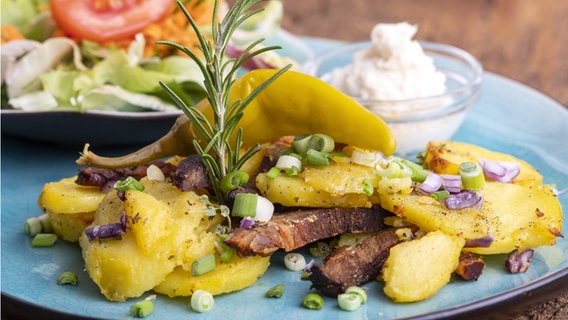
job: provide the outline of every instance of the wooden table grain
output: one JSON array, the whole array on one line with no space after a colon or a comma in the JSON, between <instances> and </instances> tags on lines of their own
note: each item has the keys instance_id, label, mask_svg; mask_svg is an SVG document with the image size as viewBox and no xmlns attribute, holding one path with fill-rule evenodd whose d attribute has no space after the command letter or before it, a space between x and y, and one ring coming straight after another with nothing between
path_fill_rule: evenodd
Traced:
<instances>
[{"instance_id":1,"label":"wooden table grain","mask_svg":"<svg viewBox=\"0 0 568 320\"><path fill-rule=\"evenodd\" d=\"M284 0L283 28L295 34L336 39L347 41L359 41L368 40L371 29L377 22L390 23L406 21L418 25L419 29L416 39L450 44L461 48L471 53L480 60L486 70L513 79L542 92L568 107L568 1L563 0L402 0Z\"/></svg>"},{"instance_id":2,"label":"wooden table grain","mask_svg":"<svg viewBox=\"0 0 568 320\"><path fill-rule=\"evenodd\" d=\"M334 39L351 42L368 40L372 27L377 23L393 23L405 21L419 26L416 39L450 44L462 48L477 57L486 70L520 82L549 96L568 108L568 1L563 0L379 0L285 0L282 26L293 34ZM568 291L541 300L535 305L515 306L513 315L504 311L505 318L518 320L539 319L568 319Z\"/></svg>"}]
</instances>

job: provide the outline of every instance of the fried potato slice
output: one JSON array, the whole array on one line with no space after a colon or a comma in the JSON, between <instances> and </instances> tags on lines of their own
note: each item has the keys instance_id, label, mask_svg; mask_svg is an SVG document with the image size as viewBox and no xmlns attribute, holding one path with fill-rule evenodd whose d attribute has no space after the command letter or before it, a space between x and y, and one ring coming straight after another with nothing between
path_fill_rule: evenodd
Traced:
<instances>
[{"instance_id":1,"label":"fried potato slice","mask_svg":"<svg viewBox=\"0 0 568 320\"><path fill-rule=\"evenodd\" d=\"M488 182L483 190L484 203L480 211L473 208L468 208L457 210L451 210L432 198L415 192L408 194L394 193L385 187L379 187L379 197L381 206L428 232L440 230L450 235L459 235L469 240L492 236L494 240L489 247L466 248L467 250L482 254L491 254L508 253L516 249L531 248L554 244L562 229L562 211L560 203L552 191L547 186L535 187L526 187L516 184L509 184L494 182Z\"/></svg>"},{"instance_id":2,"label":"fried potato slice","mask_svg":"<svg viewBox=\"0 0 568 320\"><path fill-rule=\"evenodd\" d=\"M439 174L459 174L459 167L460 163L468 161L476 163L479 163L479 157L496 161L517 162L521 165L520 173L511 183L527 186L538 186L542 184L543 178L541 174L536 169L526 162L513 156L507 154L496 152L474 145L465 143L449 141L438 141L434 142L429 142L426 148L424 156L427 168Z\"/></svg>"},{"instance_id":3,"label":"fried potato slice","mask_svg":"<svg viewBox=\"0 0 568 320\"><path fill-rule=\"evenodd\" d=\"M440 231L428 233L420 239L400 243L391 248L382 270L382 277L385 282L384 293L396 302L412 302L426 299L436 294L438 290L448 283L457 265L461 251L465 243L463 238L446 234Z\"/></svg>"},{"instance_id":4,"label":"fried potato slice","mask_svg":"<svg viewBox=\"0 0 568 320\"><path fill-rule=\"evenodd\" d=\"M86 227L91 224L94 218L94 213L97 207L106 194L96 187L82 186L75 183L76 177L68 177L55 182L46 183L43 187L37 202L42 211L48 214L55 233L62 239L72 242L77 242L81 234Z\"/></svg>"}]
</instances>

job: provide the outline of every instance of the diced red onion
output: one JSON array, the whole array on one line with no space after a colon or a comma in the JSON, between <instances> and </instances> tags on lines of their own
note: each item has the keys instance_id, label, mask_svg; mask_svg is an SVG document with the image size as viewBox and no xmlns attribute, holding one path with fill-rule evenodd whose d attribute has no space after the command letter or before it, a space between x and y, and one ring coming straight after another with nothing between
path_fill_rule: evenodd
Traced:
<instances>
[{"instance_id":1,"label":"diced red onion","mask_svg":"<svg viewBox=\"0 0 568 320\"><path fill-rule=\"evenodd\" d=\"M125 231L124 227L122 223L113 223L108 225L96 226L92 227L85 230L85 233L89 241L97 239L120 238Z\"/></svg>"},{"instance_id":2,"label":"diced red onion","mask_svg":"<svg viewBox=\"0 0 568 320\"><path fill-rule=\"evenodd\" d=\"M431 172L430 171L427 177L424 182L420 185L419 190L423 192L428 194L436 191L439 190L443 183L443 180L441 176L435 173Z\"/></svg>"},{"instance_id":3,"label":"diced red onion","mask_svg":"<svg viewBox=\"0 0 568 320\"><path fill-rule=\"evenodd\" d=\"M305 271L309 272L311 271L311 267L315 264L315 262L313 259L308 263L307 264L305 268Z\"/></svg>"},{"instance_id":4,"label":"diced red onion","mask_svg":"<svg viewBox=\"0 0 568 320\"><path fill-rule=\"evenodd\" d=\"M527 271L530 266L530 262L533 260L534 250L530 249L525 249L527 250L521 251L515 250L509 254L505 264L506 267L509 272L514 273L522 272L523 273Z\"/></svg>"},{"instance_id":5,"label":"diced red onion","mask_svg":"<svg viewBox=\"0 0 568 320\"><path fill-rule=\"evenodd\" d=\"M479 194L475 192L470 190L466 190L456 194L452 194L447 198L445 200L445 204L448 209L455 210L467 208L474 208L480 210L482 206L483 202L483 197Z\"/></svg>"},{"instance_id":6,"label":"diced red onion","mask_svg":"<svg viewBox=\"0 0 568 320\"><path fill-rule=\"evenodd\" d=\"M459 193L461 190L461 179L460 175L441 175L441 176L443 180L443 186L445 190L451 193Z\"/></svg>"},{"instance_id":7,"label":"diced red onion","mask_svg":"<svg viewBox=\"0 0 568 320\"><path fill-rule=\"evenodd\" d=\"M491 179L499 182L508 183L512 181L520 172L520 164L517 162L502 162L496 161L480 158L479 161L484 173L487 177Z\"/></svg>"},{"instance_id":8,"label":"diced red onion","mask_svg":"<svg viewBox=\"0 0 568 320\"><path fill-rule=\"evenodd\" d=\"M122 213L119 223L114 223L100 226L96 226L86 229L85 233L89 241L96 239L106 239L111 238L120 239L122 234L126 231L127 226L128 222L128 216L124 213Z\"/></svg>"},{"instance_id":9,"label":"diced red onion","mask_svg":"<svg viewBox=\"0 0 568 320\"><path fill-rule=\"evenodd\" d=\"M248 217L244 217L240 222L240 228L249 230L254 224L256 219Z\"/></svg>"},{"instance_id":10,"label":"diced red onion","mask_svg":"<svg viewBox=\"0 0 568 320\"><path fill-rule=\"evenodd\" d=\"M484 237L472 239L467 239L464 247L473 247L486 248L490 246L493 242L494 241L494 237L489 235Z\"/></svg>"},{"instance_id":11,"label":"diced red onion","mask_svg":"<svg viewBox=\"0 0 568 320\"><path fill-rule=\"evenodd\" d=\"M275 67L258 56L254 56L244 63L242 67L248 70L263 69L274 69ZM226 50L226 54L230 57L235 58L239 57L243 52L243 50L237 47L232 45L228 45Z\"/></svg>"}]
</instances>

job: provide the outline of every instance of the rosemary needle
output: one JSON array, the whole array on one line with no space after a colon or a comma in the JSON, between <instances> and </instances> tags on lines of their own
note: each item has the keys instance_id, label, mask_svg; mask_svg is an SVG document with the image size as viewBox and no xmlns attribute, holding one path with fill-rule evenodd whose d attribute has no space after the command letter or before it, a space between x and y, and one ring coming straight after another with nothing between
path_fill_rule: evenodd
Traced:
<instances>
[{"instance_id":1,"label":"rosemary needle","mask_svg":"<svg viewBox=\"0 0 568 320\"><path fill-rule=\"evenodd\" d=\"M200 145L194 140L195 148L206 168L216 196L221 204L226 198L228 192L221 190L221 182L224 176L239 169L242 164L259 150L258 146L249 150L241 156L239 149L242 144L242 128L238 128L238 122L242 118L244 109L266 87L290 67L288 66L280 70L254 90L243 100L231 102L230 97L231 89L240 67L249 60L264 52L281 48L277 46L270 46L262 48L256 47L265 39L260 39L251 43L240 56L234 59L227 58L225 53L235 30L250 17L258 13L264 9L250 9L255 5L268 0L236 0L221 21L218 21L219 11L219 0L216 0L210 33L210 38L202 32L184 6L178 0L178 5L190 23L198 38L201 55L185 47L171 41L159 41L158 43L169 45L182 51L198 65L204 77L204 86L207 93L207 99L214 112L214 118L212 123L197 109L188 105L163 83L161 85L175 102L183 111L207 142L205 146ZM234 143L230 141L236 129L237 134Z\"/></svg>"}]
</instances>

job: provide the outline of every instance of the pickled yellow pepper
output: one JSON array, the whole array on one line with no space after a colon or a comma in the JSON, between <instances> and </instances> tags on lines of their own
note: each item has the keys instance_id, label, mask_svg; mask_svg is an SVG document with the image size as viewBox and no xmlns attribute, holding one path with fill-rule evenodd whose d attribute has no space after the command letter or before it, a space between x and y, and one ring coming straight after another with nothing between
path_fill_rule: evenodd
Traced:
<instances>
[{"instance_id":1,"label":"pickled yellow pepper","mask_svg":"<svg viewBox=\"0 0 568 320\"><path fill-rule=\"evenodd\" d=\"M367 149L379 151L387 155L393 154L396 146L394 137L390 129L382 119L367 110L353 99L340 92L320 79L297 72L287 71L266 88L248 105L238 126L243 128L243 147L251 146L260 143L270 142L282 136L318 133L323 133L332 137L337 141ZM88 150L90 145L86 144L82 156L76 161L80 165L111 168L132 166L156 159L174 155L185 156L194 153L193 140L197 140L201 145L205 144L201 135L185 115L181 115L167 134L155 142L131 154L114 158L101 157ZM246 98L251 91L277 71L273 69L263 69L250 72L237 79L232 89L231 96L232 101ZM213 119L213 111L206 99L194 106L209 118Z\"/></svg>"}]
</instances>

